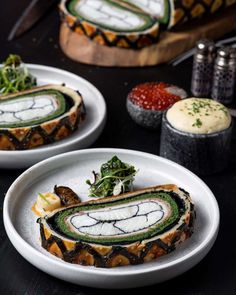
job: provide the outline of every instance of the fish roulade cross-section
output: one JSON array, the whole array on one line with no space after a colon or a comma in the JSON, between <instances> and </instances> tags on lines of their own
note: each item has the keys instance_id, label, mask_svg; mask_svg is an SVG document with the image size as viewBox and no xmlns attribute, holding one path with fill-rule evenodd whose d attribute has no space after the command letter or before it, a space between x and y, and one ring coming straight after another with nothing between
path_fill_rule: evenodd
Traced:
<instances>
[{"instance_id":1,"label":"fish roulade cross-section","mask_svg":"<svg viewBox=\"0 0 236 295\"><path fill-rule=\"evenodd\" d=\"M228 7L236 3L236 0L61 0L60 9L62 20L70 29L81 35L85 35L89 38L101 45L112 46L123 48L139 49L157 43L161 32L169 29L183 23L189 22L198 18L207 17L211 15L224 10Z\"/></svg>"},{"instance_id":2,"label":"fish roulade cross-section","mask_svg":"<svg viewBox=\"0 0 236 295\"><path fill-rule=\"evenodd\" d=\"M73 131L77 129L80 122L84 119L85 111L82 96L77 92L64 86L58 85L49 85L45 86L37 87L24 91L18 93L5 96L0 100L0 149L5 150L13 150L30 149L45 144L54 142L69 136Z\"/></svg>"},{"instance_id":3,"label":"fish roulade cross-section","mask_svg":"<svg viewBox=\"0 0 236 295\"><path fill-rule=\"evenodd\" d=\"M80 34L85 35L94 41L102 45L111 46L115 46L125 48L141 48L153 44L158 40L159 34L159 25L157 21L149 15L136 8L128 6L124 6L122 1L90 0L75 0L69 1L65 0L61 2L60 8L63 21L74 31Z\"/></svg>"},{"instance_id":4,"label":"fish roulade cross-section","mask_svg":"<svg viewBox=\"0 0 236 295\"><path fill-rule=\"evenodd\" d=\"M68 262L72 263L102 267L113 267L123 265L143 263L173 251L177 245L191 236L195 217L194 206L188 193L174 185L164 185L162 186L152 187L128 193L118 196L89 201L65 208L56 210L50 214L39 219L42 245L46 250Z\"/></svg>"}]
</instances>

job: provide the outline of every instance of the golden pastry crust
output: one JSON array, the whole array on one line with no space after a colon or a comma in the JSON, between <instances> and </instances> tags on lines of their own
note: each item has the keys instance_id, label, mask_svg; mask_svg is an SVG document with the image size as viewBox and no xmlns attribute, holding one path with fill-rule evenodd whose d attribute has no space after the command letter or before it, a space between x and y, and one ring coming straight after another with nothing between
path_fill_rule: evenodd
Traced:
<instances>
[{"instance_id":1,"label":"golden pastry crust","mask_svg":"<svg viewBox=\"0 0 236 295\"><path fill-rule=\"evenodd\" d=\"M62 115L54 119L49 120L37 125L29 126L25 127L7 128L0 128L0 150L13 150L30 149L60 140L70 135L73 131L77 129L80 122L85 119L85 114L83 101L82 96L73 90L69 88L59 85L45 85L47 86L36 87L29 90L24 91L20 92L20 95L26 95L43 90L51 90L49 89L57 90L66 95L70 95L73 99L73 106L67 111ZM8 99L16 97L19 93L13 94L2 97L1 100Z\"/></svg>"},{"instance_id":2,"label":"golden pastry crust","mask_svg":"<svg viewBox=\"0 0 236 295\"><path fill-rule=\"evenodd\" d=\"M140 264L154 259L171 252L175 249L177 245L188 239L192 235L195 216L194 206L190 198L189 194L175 185L170 184L147 188L113 197L110 197L86 202L78 204L77 206L83 206L87 204L100 204L109 202L115 200L121 200L144 193L163 191L170 191L179 195L183 201L186 209L177 224L165 232L152 238L140 241L132 242L129 244L118 244L106 245L70 240L54 232L47 223L46 219L62 209L54 210L48 217L39 219L42 246L50 253L59 257L68 262L78 264L87 265L91 265L99 267L107 267L107 268L125 265L136 264ZM55 242L60 250L55 246Z\"/></svg>"}]
</instances>

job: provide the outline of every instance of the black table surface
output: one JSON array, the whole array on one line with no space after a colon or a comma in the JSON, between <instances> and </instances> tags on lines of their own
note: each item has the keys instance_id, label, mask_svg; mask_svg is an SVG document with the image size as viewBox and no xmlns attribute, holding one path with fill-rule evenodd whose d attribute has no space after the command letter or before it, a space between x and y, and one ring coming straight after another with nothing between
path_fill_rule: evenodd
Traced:
<instances>
[{"instance_id":1,"label":"black table surface","mask_svg":"<svg viewBox=\"0 0 236 295\"><path fill-rule=\"evenodd\" d=\"M23 36L11 42L7 42L7 35L24 7L28 4L29 0L9 0L0 2L0 61L4 60L10 52L19 54L25 62L54 66L77 74L94 84L103 94L107 103L108 115L106 126L101 136L91 147L109 147L139 150L155 154L159 154L159 132L149 131L138 126L128 116L125 105L126 96L129 90L136 84L142 82L159 80L179 85L189 91L192 60L187 61L176 67L165 65L146 68L104 68L79 64L68 59L61 50L58 43L59 19L57 9L51 12L29 32ZM221 215L220 231L217 240L209 254L196 266L184 274L174 279L157 285L141 288L140 291L172 294L236 294L236 258L235 237L236 195L235 191L236 177L236 159L234 151L236 150L236 132L234 131L232 146L232 159L227 170L221 173L202 178L214 193L219 204ZM129 294L131 290L114 291L95 289L74 285L57 279L42 272L23 259L14 248L7 237L3 224L2 213L4 195L11 184L24 170L14 170L0 169L0 294L110 294L110 291L114 294Z\"/></svg>"}]
</instances>

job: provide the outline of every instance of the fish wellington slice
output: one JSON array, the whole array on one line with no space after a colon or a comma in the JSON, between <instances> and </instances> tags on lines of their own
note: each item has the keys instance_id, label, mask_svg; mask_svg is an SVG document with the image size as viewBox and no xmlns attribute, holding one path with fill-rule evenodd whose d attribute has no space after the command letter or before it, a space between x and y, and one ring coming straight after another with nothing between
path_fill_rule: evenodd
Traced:
<instances>
[{"instance_id":1,"label":"fish wellington slice","mask_svg":"<svg viewBox=\"0 0 236 295\"><path fill-rule=\"evenodd\" d=\"M168 253L174 250L178 244L190 237L193 231L193 226L195 215L193 204L188 193L174 185L164 185L160 186L147 188L118 196L103 198L98 200L94 200L57 210L46 216L38 219L40 226L41 242L43 247L52 254L57 256L68 262L78 264L87 265L91 265L99 267L111 267L134 264L140 264L151 260Z\"/></svg>"},{"instance_id":2,"label":"fish wellington slice","mask_svg":"<svg viewBox=\"0 0 236 295\"><path fill-rule=\"evenodd\" d=\"M85 116L82 96L77 92L64 86L58 85L46 85L48 86L37 87L30 90L23 91L15 94L4 96L0 99L0 149L5 150L13 150L28 149L53 142L64 138L71 134L74 130L78 128L78 125Z\"/></svg>"},{"instance_id":3,"label":"fish wellington slice","mask_svg":"<svg viewBox=\"0 0 236 295\"><path fill-rule=\"evenodd\" d=\"M70 28L79 34L85 35L94 41L102 45L122 47L123 48L141 48L153 44L158 40L159 34L159 23L149 15L133 6L124 6L124 2L120 1L94 0L71 0L73 1L63 0L60 5L60 8L62 19Z\"/></svg>"},{"instance_id":4,"label":"fish wellington slice","mask_svg":"<svg viewBox=\"0 0 236 295\"><path fill-rule=\"evenodd\" d=\"M231 6L236 4L236 0L61 0L60 10L62 21L73 31L81 35L85 35L89 38L101 45L112 46L123 48L139 49L157 43L162 32L183 23L192 21L199 18L212 16L212 14L219 13Z\"/></svg>"}]
</instances>

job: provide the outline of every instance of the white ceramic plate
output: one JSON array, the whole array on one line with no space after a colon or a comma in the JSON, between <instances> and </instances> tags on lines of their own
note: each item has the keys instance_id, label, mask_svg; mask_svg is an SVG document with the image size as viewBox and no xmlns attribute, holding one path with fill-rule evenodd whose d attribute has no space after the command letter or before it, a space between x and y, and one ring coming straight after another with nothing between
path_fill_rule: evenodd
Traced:
<instances>
[{"instance_id":1,"label":"white ceramic plate","mask_svg":"<svg viewBox=\"0 0 236 295\"><path fill-rule=\"evenodd\" d=\"M0 168L23 168L28 167L42 160L58 154L77 149L81 149L90 146L98 137L104 128L106 116L106 105L103 97L99 91L90 83L86 80L76 75L66 71L51 67L40 65L28 64L26 65L29 70L37 79L37 85L54 84L60 84L65 83L67 86L80 91L84 99L87 112L86 119L72 135L60 141L30 150L18 151L6 151L0 150Z\"/></svg>"},{"instance_id":2,"label":"white ceramic plate","mask_svg":"<svg viewBox=\"0 0 236 295\"><path fill-rule=\"evenodd\" d=\"M4 204L4 222L7 234L13 245L22 256L35 266L47 273L63 280L82 285L103 288L122 288L137 287L157 283L174 277L188 270L201 260L208 252L216 239L219 223L219 209L213 194L203 181L186 169L181 166L163 158L153 155L136 151L116 149L91 149L72 152L53 157L35 165L26 171L12 184L7 193ZM195 231L191 238L182 244L177 250L172 253L150 262L134 266L126 266L109 269L98 268L87 266L73 265L53 256L40 246L39 235L39 227L36 221L37 217L31 212L31 207L35 201L37 192L52 191L55 184L70 186L83 200L87 200L88 187L85 183L85 179L92 178L92 170L99 171L100 165L110 159L113 155L117 155L122 161L132 164L139 170L135 180L135 189L161 184L174 183L188 191L191 195L196 206L197 217Z\"/></svg>"}]
</instances>

